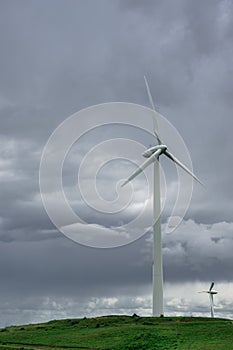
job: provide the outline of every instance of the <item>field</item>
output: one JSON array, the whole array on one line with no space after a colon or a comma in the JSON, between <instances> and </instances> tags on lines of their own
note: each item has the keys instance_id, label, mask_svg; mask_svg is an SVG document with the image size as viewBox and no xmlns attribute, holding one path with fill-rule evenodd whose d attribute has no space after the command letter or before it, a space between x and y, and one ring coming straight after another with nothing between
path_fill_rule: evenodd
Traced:
<instances>
[{"instance_id":1,"label":"field","mask_svg":"<svg viewBox=\"0 0 233 350\"><path fill-rule=\"evenodd\" d=\"M20 326L11 326L6 328L0 329L0 349L81 349L92 350L96 349L107 350L157 350L173 349L182 350L207 350L212 349L233 350L233 321L222 319L199 318L193 317L163 317L165 318L140 317L134 315L132 316L108 316L95 318L91 318L56 320L41 324L26 325Z\"/></svg>"}]
</instances>

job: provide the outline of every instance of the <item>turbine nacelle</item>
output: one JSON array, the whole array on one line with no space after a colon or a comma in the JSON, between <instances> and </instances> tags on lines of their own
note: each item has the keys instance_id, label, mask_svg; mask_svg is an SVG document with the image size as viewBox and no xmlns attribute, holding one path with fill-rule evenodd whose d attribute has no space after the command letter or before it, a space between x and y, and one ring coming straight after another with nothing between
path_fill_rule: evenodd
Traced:
<instances>
[{"instance_id":1,"label":"turbine nacelle","mask_svg":"<svg viewBox=\"0 0 233 350\"><path fill-rule=\"evenodd\" d=\"M164 153L167 149L167 147L168 146L164 145L160 144L162 145L158 145L151 147L142 153L142 156L146 158L148 158L158 150L161 150L161 153L160 154Z\"/></svg>"}]
</instances>

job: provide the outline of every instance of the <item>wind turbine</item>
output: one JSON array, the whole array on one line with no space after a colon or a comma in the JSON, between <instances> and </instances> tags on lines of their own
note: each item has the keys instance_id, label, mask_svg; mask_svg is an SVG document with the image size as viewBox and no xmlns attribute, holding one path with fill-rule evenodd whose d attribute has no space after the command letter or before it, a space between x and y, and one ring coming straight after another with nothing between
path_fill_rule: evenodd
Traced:
<instances>
[{"instance_id":1,"label":"wind turbine","mask_svg":"<svg viewBox=\"0 0 233 350\"><path fill-rule=\"evenodd\" d=\"M218 293L219 292L215 291L212 290L214 285L214 282L212 282L208 291L203 291L199 293L207 293L209 294L210 302L211 317L214 317L214 310L213 295L218 294Z\"/></svg>"},{"instance_id":2,"label":"wind turbine","mask_svg":"<svg viewBox=\"0 0 233 350\"><path fill-rule=\"evenodd\" d=\"M162 242L161 231L160 212L161 208L160 191L160 179L159 158L162 154L166 156L175 163L179 166L196 180L201 183L201 182L189 169L176 158L173 154L169 152L166 145L162 143L162 141L159 135L155 107L146 77L144 76L149 101L153 111L153 130L157 140L158 144L146 150L142 155L146 158L148 158L122 185L122 187L132 180L138 175L143 172L146 167L153 163L154 165L154 182L153 205L154 222L153 225L153 316L160 316L164 314L163 305L163 278L162 255Z\"/></svg>"}]
</instances>

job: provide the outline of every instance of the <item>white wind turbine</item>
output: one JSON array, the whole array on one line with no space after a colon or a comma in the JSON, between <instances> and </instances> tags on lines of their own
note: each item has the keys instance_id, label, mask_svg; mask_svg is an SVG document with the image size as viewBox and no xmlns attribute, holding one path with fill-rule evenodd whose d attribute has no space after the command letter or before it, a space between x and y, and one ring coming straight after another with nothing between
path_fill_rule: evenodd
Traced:
<instances>
[{"instance_id":1,"label":"white wind turbine","mask_svg":"<svg viewBox=\"0 0 233 350\"><path fill-rule=\"evenodd\" d=\"M156 112L151 94L148 83L145 76L144 78L149 99L153 112L153 125L154 133L156 137L158 145L148 148L142 155L146 158L148 158L122 185L122 187L132 180L139 174L147 167L154 162L154 182L153 205L154 222L153 227L153 316L160 316L164 314L163 307L163 278L162 255L162 242L161 231L160 212L161 208L160 191L160 180L159 157L163 154L179 166L196 180L201 183L199 179L183 164L173 155L167 150L167 146L163 144L159 135L158 130L158 126L156 116Z\"/></svg>"},{"instance_id":2,"label":"white wind turbine","mask_svg":"<svg viewBox=\"0 0 233 350\"><path fill-rule=\"evenodd\" d=\"M212 282L208 291L203 291L199 293L208 293L209 295L210 303L211 317L214 317L214 310L213 295L218 294L218 293L219 292L215 291L212 290L214 286L214 282Z\"/></svg>"}]
</instances>

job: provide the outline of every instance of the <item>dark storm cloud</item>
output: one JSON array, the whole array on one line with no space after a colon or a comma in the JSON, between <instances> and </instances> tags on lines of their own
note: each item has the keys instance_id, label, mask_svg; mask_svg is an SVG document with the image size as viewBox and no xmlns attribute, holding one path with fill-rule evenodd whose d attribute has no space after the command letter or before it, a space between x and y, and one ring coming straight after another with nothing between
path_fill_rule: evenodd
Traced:
<instances>
[{"instance_id":1,"label":"dark storm cloud","mask_svg":"<svg viewBox=\"0 0 233 350\"><path fill-rule=\"evenodd\" d=\"M186 217L187 221L178 233L164 239L164 261L166 282L183 282L198 278L206 282L210 276L219 280L232 281L231 271L232 261L229 249L232 245L231 235L232 223L232 139L232 64L233 8L229 1L185 1L97 1L14 1L0 2L0 43L1 47L0 66L0 138L1 152L0 165L1 187L0 220L0 256L1 294L17 301L8 322L20 321L21 305L26 309L31 305L30 318L22 317L26 322L39 319L37 310L42 304L45 311L44 318L65 317L65 312L57 313L59 302L45 301L46 296L53 295L83 298L84 294L90 297L110 296L125 287L124 293L129 295L143 285L151 285L151 245L146 244L145 238L125 247L109 250L99 250L83 247L69 241L56 230L49 220L40 200L38 181L39 162L43 147L50 134L66 117L80 109L98 103L113 101L125 101L148 105L143 79L143 74L147 75L157 107L180 132L189 148L196 174L207 185L204 190L195 185L192 202ZM110 227L113 222L110 217L102 219L95 215L90 221ZM68 190L72 180L67 170L66 177ZM168 298L173 311L178 302ZM96 301L97 308L109 304L102 301ZM230 305L228 296L222 303L225 308ZM82 152L90 143L87 138L83 143ZM9 305L2 303L1 307L11 313ZM93 311L94 307L85 302L86 308ZM163 222L169 213L168 207L164 213ZM192 231L187 238L182 230ZM121 308L130 302L126 297ZM67 302L63 300L61 310ZM118 300L114 305L120 308Z\"/></svg>"},{"instance_id":2,"label":"dark storm cloud","mask_svg":"<svg viewBox=\"0 0 233 350\"><path fill-rule=\"evenodd\" d=\"M39 241L4 242L1 246L1 275L5 283L1 286L2 295L12 295L12 298L21 291L25 295L55 295L60 296L65 295L73 297L77 295L93 296L93 290L95 290L95 296L100 297L102 293L111 294L110 290L125 288L137 284L139 287L150 280L150 265L138 264L138 258L140 245L139 242L134 245L119 249L101 250L84 247L67 240L57 232L58 239L55 239L45 232L41 232L48 239ZM121 258L119 261L119 254Z\"/></svg>"}]
</instances>

